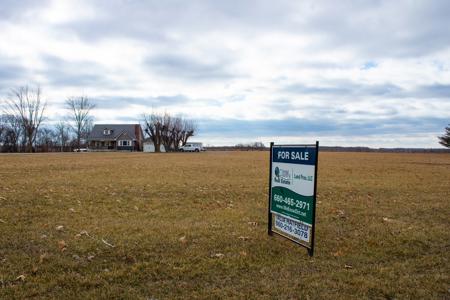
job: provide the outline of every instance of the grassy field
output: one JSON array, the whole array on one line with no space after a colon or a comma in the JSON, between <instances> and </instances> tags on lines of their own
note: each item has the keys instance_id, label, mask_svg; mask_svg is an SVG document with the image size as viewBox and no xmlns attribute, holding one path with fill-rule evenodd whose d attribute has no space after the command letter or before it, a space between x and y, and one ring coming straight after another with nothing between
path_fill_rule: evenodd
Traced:
<instances>
[{"instance_id":1,"label":"grassy field","mask_svg":"<svg viewBox=\"0 0 450 300\"><path fill-rule=\"evenodd\" d=\"M20 155L0 155L0 298L43 298L76 299L92 298L151 299L233 298L240 299L450 299L450 154L438 154L321 153L319 159L316 249L314 258L309 258L305 249L279 237L268 237L267 228L268 152L212 152L199 154L83 153Z\"/></svg>"}]
</instances>

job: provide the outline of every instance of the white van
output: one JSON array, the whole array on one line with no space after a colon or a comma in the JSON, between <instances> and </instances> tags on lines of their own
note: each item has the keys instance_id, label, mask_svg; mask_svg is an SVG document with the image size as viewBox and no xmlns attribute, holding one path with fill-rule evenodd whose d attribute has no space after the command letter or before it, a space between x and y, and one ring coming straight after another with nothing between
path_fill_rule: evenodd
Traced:
<instances>
[{"instance_id":1,"label":"white van","mask_svg":"<svg viewBox=\"0 0 450 300\"><path fill-rule=\"evenodd\" d=\"M183 152L196 152L205 151L205 150L202 145L202 143L186 143L184 146L180 147L180 151Z\"/></svg>"}]
</instances>

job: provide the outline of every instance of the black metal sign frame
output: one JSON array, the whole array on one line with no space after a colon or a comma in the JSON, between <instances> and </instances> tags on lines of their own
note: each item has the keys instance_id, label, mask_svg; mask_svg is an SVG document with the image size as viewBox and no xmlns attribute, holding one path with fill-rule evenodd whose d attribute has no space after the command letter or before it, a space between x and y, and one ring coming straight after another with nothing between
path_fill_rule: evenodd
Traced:
<instances>
[{"instance_id":1,"label":"black metal sign frame","mask_svg":"<svg viewBox=\"0 0 450 300\"><path fill-rule=\"evenodd\" d=\"M275 145L281 147L285 146L306 147L316 147L315 163L314 178L314 190L312 210L312 217L311 240L310 247L290 237L289 236L273 230L273 213L271 212L272 198L272 172L273 152L274 142L270 142L270 155L269 178L269 184L268 219L268 233L271 237L274 233L288 239L301 246L307 248L309 256L313 256L314 253L315 235L316 205L317 201L316 194L317 196L317 177L318 167L319 147L319 143L317 140L315 144L291 145Z\"/></svg>"}]
</instances>

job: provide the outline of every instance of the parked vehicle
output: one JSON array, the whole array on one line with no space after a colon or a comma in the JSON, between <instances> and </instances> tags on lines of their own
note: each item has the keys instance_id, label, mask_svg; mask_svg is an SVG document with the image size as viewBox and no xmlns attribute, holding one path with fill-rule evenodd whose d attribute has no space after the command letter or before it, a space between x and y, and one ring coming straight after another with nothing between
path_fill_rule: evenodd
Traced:
<instances>
[{"instance_id":1,"label":"parked vehicle","mask_svg":"<svg viewBox=\"0 0 450 300\"><path fill-rule=\"evenodd\" d=\"M202 143L188 143L181 147L180 146L180 151L183 152L196 152L205 151L205 150L202 145Z\"/></svg>"},{"instance_id":2,"label":"parked vehicle","mask_svg":"<svg viewBox=\"0 0 450 300\"><path fill-rule=\"evenodd\" d=\"M78 149L74 149L73 152L86 152L89 150L86 148L76 148Z\"/></svg>"}]
</instances>

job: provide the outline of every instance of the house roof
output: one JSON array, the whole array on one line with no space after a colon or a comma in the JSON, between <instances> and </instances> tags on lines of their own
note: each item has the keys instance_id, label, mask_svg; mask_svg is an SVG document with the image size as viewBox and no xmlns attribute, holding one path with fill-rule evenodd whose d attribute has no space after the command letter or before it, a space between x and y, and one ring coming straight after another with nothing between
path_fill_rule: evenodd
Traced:
<instances>
[{"instance_id":1,"label":"house roof","mask_svg":"<svg viewBox=\"0 0 450 300\"><path fill-rule=\"evenodd\" d=\"M142 129L139 124L96 124L89 135L88 140L115 140L122 135L127 136L133 140L137 139L135 130L138 125L141 132ZM107 135L103 134L105 129L107 130L111 130L111 134Z\"/></svg>"}]
</instances>

